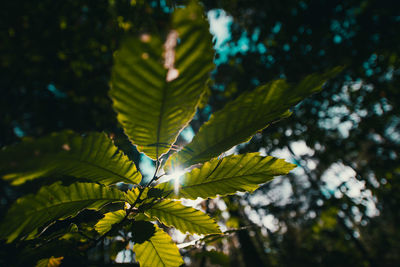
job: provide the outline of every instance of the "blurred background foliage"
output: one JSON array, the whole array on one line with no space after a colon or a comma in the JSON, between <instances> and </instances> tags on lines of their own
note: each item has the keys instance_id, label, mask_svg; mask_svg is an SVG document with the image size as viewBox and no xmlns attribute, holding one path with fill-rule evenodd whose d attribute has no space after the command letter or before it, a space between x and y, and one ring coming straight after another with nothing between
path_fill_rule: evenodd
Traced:
<instances>
[{"instance_id":1,"label":"blurred background foliage","mask_svg":"<svg viewBox=\"0 0 400 267\"><path fill-rule=\"evenodd\" d=\"M396 266L400 265L400 176L399 150L400 142L400 34L400 2L387 0L257 0L204 0L204 4L212 24L225 22L227 36L215 40L217 68L212 74L208 90L208 101L203 103L188 130L196 132L212 113L243 92L273 79L286 78L293 83L310 73L320 72L339 65L347 67L340 75L326 84L324 91L307 99L293 109L294 113L290 118L277 123L256 135L250 142L233 148L230 153L259 151L263 154L282 157L300 166L291 174L267 184L253 194L202 202L200 206L214 215L227 232L228 238L207 238L183 249L187 264L193 266ZM1 57L0 88L0 147L19 142L24 136L35 137L64 129L71 129L78 132L104 131L113 136L117 145L143 169L146 165L118 126L108 93L112 56L123 36L128 33L152 32L165 36L171 10L184 1L105 0L99 1L6 1L1 10L0 53ZM19 195L37 190L35 183L13 188L0 181L0 217ZM89 257L100 265L107 264L125 245L115 244L93 249ZM0 244L0 265L9 264L13 254L23 248ZM75 255L76 262L85 262L87 256ZM89 213L80 215L96 219L96 214ZM177 142L183 144L189 140L183 136ZM182 243L191 240L187 237L180 237ZM242 230L230 232L234 227ZM59 244L59 250L67 245Z\"/></svg>"}]
</instances>

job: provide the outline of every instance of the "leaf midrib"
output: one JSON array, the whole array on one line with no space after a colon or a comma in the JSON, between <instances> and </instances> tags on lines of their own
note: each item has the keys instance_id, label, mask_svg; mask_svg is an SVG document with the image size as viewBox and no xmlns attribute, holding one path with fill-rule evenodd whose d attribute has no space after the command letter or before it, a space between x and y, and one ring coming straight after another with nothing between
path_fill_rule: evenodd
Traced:
<instances>
[{"instance_id":1,"label":"leaf midrib","mask_svg":"<svg viewBox=\"0 0 400 267\"><path fill-rule=\"evenodd\" d=\"M152 240L151 239L150 237L149 241L156 253L163 265L166 266L166 265L162 258L158 252L155 245L154 245Z\"/></svg>"},{"instance_id":2,"label":"leaf midrib","mask_svg":"<svg viewBox=\"0 0 400 267\"><path fill-rule=\"evenodd\" d=\"M158 124L156 136L156 160L158 160L159 156L159 151L160 135L162 124L162 120L164 113L166 100L167 94L167 89L168 85L165 83L163 87L162 100L161 102L160 111L158 119ZM169 148L169 143L168 146Z\"/></svg>"},{"instance_id":3,"label":"leaf midrib","mask_svg":"<svg viewBox=\"0 0 400 267\"><path fill-rule=\"evenodd\" d=\"M134 183L136 182L126 177L111 170L95 164L91 162L86 160L82 160L72 157L70 157L62 155L63 156L57 156L58 159L67 160L83 163L87 164L91 166L99 169L109 173L122 179L120 180L123 181L129 181L130 183ZM133 175L137 174L139 172L136 170ZM133 162L130 162L130 164L133 164ZM57 161L57 159L54 160ZM104 180L103 178L102 180Z\"/></svg>"},{"instance_id":4,"label":"leaf midrib","mask_svg":"<svg viewBox=\"0 0 400 267\"><path fill-rule=\"evenodd\" d=\"M55 208L59 206L61 206L65 204L71 204L75 202L78 202L91 201L95 202L103 200L119 201L123 202L124 200L120 198L114 198L116 199L110 198L92 198L94 199L77 200L65 202L58 203L54 205L50 206L44 206L44 207L40 209L34 210L32 212L21 214L24 217L30 216L34 213L42 212L45 211L50 208ZM86 209L85 207L84 209Z\"/></svg>"}]
</instances>

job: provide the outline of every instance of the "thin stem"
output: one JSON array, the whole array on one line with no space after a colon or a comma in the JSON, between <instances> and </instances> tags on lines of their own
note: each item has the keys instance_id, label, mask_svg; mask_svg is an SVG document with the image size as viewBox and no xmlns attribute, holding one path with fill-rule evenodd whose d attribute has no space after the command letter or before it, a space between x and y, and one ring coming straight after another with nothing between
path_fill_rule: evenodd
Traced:
<instances>
[{"instance_id":1,"label":"thin stem","mask_svg":"<svg viewBox=\"0 0 400 267\"><path fill-rule=\"evenodd\" d=\"M113 229L113 228L121 226L128 218L128 217L135 207L140 200L141 197L145 189L146 188L150 186L152 182L156 181L159 177L157 177L157 174L159 170L161 164L160 163L160 159L157 159L156 163L156 167L155 172L151 180L147 183L145 187L141 188L139 191L139 193L135 201L131 204L130 208L126 211L126 214L122 220L108 231L96 239L93 239L92 242L93 242L91 247L97 244L97 243L105 238L107 234L109 234Z\"/></svg>"},{"instance_id":2,"label":"thin stem","mask_svg":"<svg viewBox=\"0 0 400 267\"><path fill-rule=\"evenodd\" d=\"M162 176L158 177L157 178L157 174L161 165L160 159L157 159L156 164L155 172L152 178L145 187L149 187L151 184L153 182L159 179Z\"/></svg>"}]
</instances>

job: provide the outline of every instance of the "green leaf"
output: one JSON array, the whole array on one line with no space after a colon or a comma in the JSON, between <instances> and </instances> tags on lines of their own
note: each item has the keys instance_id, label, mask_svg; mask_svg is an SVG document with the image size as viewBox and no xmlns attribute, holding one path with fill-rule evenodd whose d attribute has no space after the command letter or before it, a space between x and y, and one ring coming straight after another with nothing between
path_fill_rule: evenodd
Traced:
<instances>
[{"instance_id":1,"label":"green leaf","mask_svg":"<svg viewBox=\"0 0 400 267\"><path fill-rule=\"evenodd\" d=\"M168 226L175 227L183 233L188 232L192 234L196 233L199 234L212 234L221 233L219 227L214 220L204 213L191 207L187 207L183 205L178 201L164 200L156 204L150 209L145 212L148 216L152 217L156 217L159 221Z\"/></svg>"},{"instance_id":2,"label":"green leaf","mask_svg":"<svg viewBox=\"0 0 400 267\"><path fill-rule=\"evenodd\" d=\"M39 227L45 229L51 224L57 220L62 220L72 216L75 216L84 209L91 209L98 210L105 205L112 202L125 202L125 196L122 191L93 183L75 183L68 186L63 186L59 183L48 186L42 187L37 194L33 194L25 196L17 200L12 206L0 226L0 239L7 239L7 242L11 242L16 239L26 237L26 239L32 239L38 232Z\"/></svg>"},{"instance_id":3,"label":"green leaf","mask_svg":"<svg viewBox=\"0 0 400 267\"><path fill-rule=\"evenodd\" d=\"M168 198L181 198L196 199L197 197L206 198L212 198L218 195L224 195L233 194L238 191L243 192L247 191L252 192L259 187L259 185L269 181L275 176L288 174L296 165L288 163L283 160L272 157L265 157L259 156L259 153L247 153L249 154L235 155L228 156L222 159L214 159L195 169L181 177L178 181L173 180L158 185L157 188L163 189L166 193ZM175 188L175 182L179 183Z\"/></svg>"},{"instance_id":4,"label":"green leaf","mask_svg":"<svg viewBox=\"0 0 400 267\"><path fill-rule=\"evenodd\" d=\"M331 71L321 75L315 74L308 76L300 82L297 86L291 85L283 80L277 80L257 88L251 92L245 92L235 100L229 103L221 110L213 114L207 123L202 126L197 134L193 139L191 143L186 146L179 152L171 156L166 163L164 168L169 171L173 168L185 168L197 163L203 163L215 157L228 150L237 144L248 141L256 132L265 128L273 122L291 115L287 109L294 105L307 96L320 90L325 81L339 72L342 68L336 68Z\"/></svg>"},{"instance_id":5,"label":"green leaf","mask_svg":"<svg viewBox=\"0 0 400 267\"><path fill-rule=\"evenodd\" d=\"M112 74L110 95L113 100L113 106L118 114L117 118L122 125L128 137L137 147L139 151L143 152L151 158L156 159L168 151L177 138L181 130L186 127L194 115L209 76L209 72L214 68L212 44L212 38L208 30L209 26L204 18L203 9L198 5L193 3L184 9L178 9L174 12L172 22L172 29L164 46L156 35L144 34L139 38L129 38L123 41L120 49L116 52ZM179 44L175 45L177 38L179 38ZM174 80L174 74L178 75Z\"/></svg>"},{"instance_id":6,"label":"green leaf","mask_svg":"<svg viewBox=\"0 0 400 267\"><path fill-rule=\"evenodd\" d=\"M61 265L61 261L62 261L64 257L60 257L56 258L52 256L52 257L44 259L39 260L36 264L36 267L57 267Z\"/></svg>"},{"instance_id":7,"label":"green leaf","mask_svg":"<svg viewBox=\"0 0 400 267\"><path fill-rule=\"evenodd\" d=\"M141 220L135 217L135 221L132 222L131 225L132 241L135 243L139 243L141 244L146 241L150 239L155 234L156 230L155 225L149 221Z\"/></svg>"},{"instance_id":8,"label":"green leaf","mask_svg":"<svg viewBox=\"0 0 400 267\"><path fill-rule=\"evenodd\" d=\"M156 230L153 236L148 240L142 243L136 243L133 249L136 254L136 258L142 267L170 267L179 266L184 263L177 247L175 243L171 239L169 235L164 232L156 226Z\"/></svg>"},{"instance_id":9,"label":"green leaf","mask_svg":"<svg viewBox=\"0 0 400 267\"><path fill-rule=\"evenodd\" d=\"M133 204L137 199L139 196L140 191L139 188L135 187L131 189L126 192L126 197L127 201L129 204ZM143 199L144 195L145 194L142 194L141 199ZM145 190L144 188L143 190Z\"/></svg>"},{"instance_id":10,"label":"green leaf","mask_svg":"<svg viewBox=\"0 0 400 267\"><path fill-rule=\"evenodd\" d=\"M138 221L153 221L156 219L147 216L147 215L143 213L139 213L137 214L133 217L133 218Z\"/></svg>"},{"instance_id":11,"label":"green leaf","mask_svg":"<svg viewBox=\"0 0 400 267\"><path fill-rule=\"evenodd\" d=\"M95 226L95 230L101 235L105 234L106 233L110 230L111 230L113 224L115 224L121 222L126 215L126 211L124 210L118 210L118 211L106 213L104 217L98 221L98 222Z\"/></svg>"},{"instance_id":12,"label":"green leaf","mask_svg":"<svg viewBox=\"0 0 400 267\"><path fill-rule=\"evenodd\" d=\"M41 177L59 176L66 175L82 178L108 185L119 182L132 183L139 183L141 178L140 174L137 170L133 162L129 160L127 156L122 153L104 133L91 133L83 137L70 131L59 132L36 140L28 139L18 144L5 148L0 151L0 173L4 179L9 181L14 185L18 185L30 180Z\"/></svg>"}]
</instances>

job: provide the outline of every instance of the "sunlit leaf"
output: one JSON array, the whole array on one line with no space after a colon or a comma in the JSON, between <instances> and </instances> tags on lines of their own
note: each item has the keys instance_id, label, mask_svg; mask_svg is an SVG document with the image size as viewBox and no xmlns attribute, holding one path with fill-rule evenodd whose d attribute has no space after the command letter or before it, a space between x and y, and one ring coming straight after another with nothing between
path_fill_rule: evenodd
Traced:
<instances>
[{"instance_id":1,"label":"sunlit leaf","mask_svg":"<svg viewBox=\"0 0 400 267\"><path fill-rule=\"evenodd\" d=\"M37 194L27 195L19 199L13 204L0 225L0 239L7 239L8 243L16 239L25 237L29 239L33 238L38 232L38 228L40 227L45 229L56 220L62 220L76 215L84 209L92 209L97 210L109 203L116 202L122 202L126 200L122 191L93 183L75 183L68 186L63 186L59 183L48 186L42 187Z\"/></svg>"},{"instance_id":2,"label":"sunlit leaf","mask_svg":"<svg viewBox=\"0 0 400 267\"><path fill-rule=\"evenodd\" d=\"M187 207L181 204L179 201L164 200L154 205L151 209L146 211L146 215L147 214L152 217L156 217L159 221L168 226L174 227L184 233L188 232L192 234L196 233L199 234L208 234L221 233L219 227L214 220L204 213L191 207Z\"/></svg>"},{"instance_id":3,"label":"sunlit leaf","mask_svg":"<svg viewBox=\"0 0 400 267\"><path fill-rule=\"evenodd\" d=\"M184 263L177 247L175 243L171 239L171 237L156 226L156 230L153 236L148 240L142 243L136 243L133 249L136 254L136 258L142 267L170 267L179 266Z\"/></svg>"},{"instance_id":4,"label":"sunlit leaf","mask_svg":"<svg viewBox=\"0 0 400 267\"><path fill-rule=\"evenodd\" d=\"M126 215L126 211L124 210L118 210L118 211L106 213L103 218L99 220L97 224L95 226L95 230L101 235L105 234L106 233L111 229L114 224L121 222Z\"/></svg>"},{"instance_id":5,"label":"sunlit leaf","mask_svg":"<svg viewBox=\"0 0 400 267\"><path fill-rule=\"evenodd\" d=\"M249 154L235 155L228 156L222 159L214 159L205 163L200 168L196 168L183 176L177 181L171 181L160 184L156 187L164 190L168 198L181 198L196 199L197 197L206 198L212 198L221 195L233 194L238 191L243 192L247 191L252 192L259 187L259 185L269 181L275 176L288 174L296 165L288 163L283 160L272 157L265 157L259 156L259 153L247 153ZM179 186L174 185L177 182Z\"/></svg>"},{"instance_id":6,"label":"sunlit leaf","mask_svg":"<svg viewBox=\"0 0 400 267\"><path fill-rule=\"evenodd\" d=\"M194 164L205 162L215 157L228 150L237 144L248 141L256 132L265 128L273 122L286 117L290 115L289 108L297 103L307 96L320 90L325 81L338 73L342 68L337 68L321 75L315 74L308 76L297 85L293 85L289 84L283 80L277 80L257 88L253 91L244 93L236 99L228 104L221 110L213 114L207 123L202 126L197 134L193 139L191 143L186 146L179 152L171 156L165 164L165 169L170 170L175 167L185 168Z\"/></svg>"},{"instance_id":7,"label":"sunlit leaf","mask_svg":"<svg viewBox=\"0 0 400 267\"><path fill-rule=\"evenodd\" d=\"M116 52L112 74L112 87L109 94L113 100L113 105L118 114L117 118L124 128L126 134L137 147L139 151L143 152L151 158L156 159L168 151L182 129L187 125L194 115L210 72L214 66L213 62L212 39L208 30L209 26L204 17L203 10L199 5L193 3L183 9L178 9L174 12L171 25L172 29L164 45L156 35L144 34L138 38L129 38L123 41L120 49Z\"/></svg>"},{"instance_id":8,"label":"sunlit leaf","mask_svg":"<svg viewBox=\"0 0 400 267\"><path fill-rule=\"evenodd\" d=\"M122 153L104 133L90 133L84 137L71 131L65 131L60 133L56 133L36 140L28 139L18 144L7 147L0 151L0 173L4 179L9 181L14 185L18 185L30 180L41 177L55 177L65 175L72 176L106 184L111 184L119 182L132 183L136 183L140 182L141 176L137 170L133 162L129 160L127 156Z\"/></svg>"},{"instance_id":9,"label":"sunlit leaf","mask_svg":"<svg viewBox=\"0 0 400 267\"><path fill-rule=\"evenodd\" d=\"M56 258L52 256L52 257L44 259L39 260L36 265L36 267L56 267L60 266L64 257L58 257Z\"/></svg>"}]
</instances>

